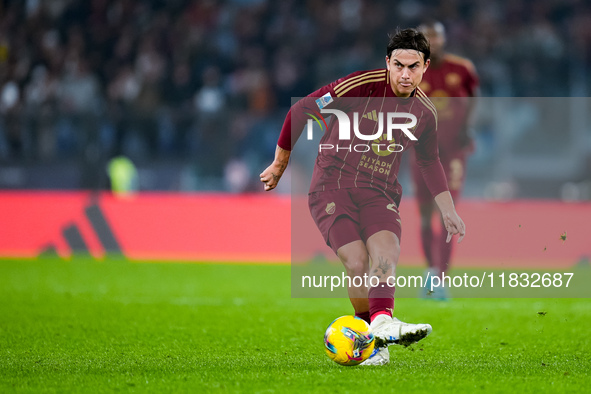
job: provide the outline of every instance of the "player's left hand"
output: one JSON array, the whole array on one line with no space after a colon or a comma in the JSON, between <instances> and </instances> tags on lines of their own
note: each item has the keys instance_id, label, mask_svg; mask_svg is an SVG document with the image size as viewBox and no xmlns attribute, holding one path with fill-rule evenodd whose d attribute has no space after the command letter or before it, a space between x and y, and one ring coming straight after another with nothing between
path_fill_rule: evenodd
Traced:
<instances>
[{"instance_id":1,"label":"player's left hand","mask_svg":"<svg viewBox=\"0 0 591 394\"><path fill-rule=\"evenodd\" d=\"M448 233L447 237L446 242L449 243L454 235L459 234L459 238L457 242L460 243L463 239L466 232L466 228L464 223L455 210L450 213L444 213L443 218L444 225Z\"/></svg>"}]
</instances>

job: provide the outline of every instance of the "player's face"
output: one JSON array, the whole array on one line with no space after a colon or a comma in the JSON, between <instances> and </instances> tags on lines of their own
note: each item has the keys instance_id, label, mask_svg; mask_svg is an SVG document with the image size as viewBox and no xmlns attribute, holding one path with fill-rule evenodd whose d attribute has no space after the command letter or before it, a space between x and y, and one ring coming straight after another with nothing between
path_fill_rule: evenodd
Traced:
<instances>
[{"instance_id":1,"label":"player's face","mask_svg":"<svg viewBox=\"0 0 591 394\"><path fill-rule=\"evenodd\" d=\"M397 49L392 52L390 57L386 57L387 67L390 77L390 84L397 97L409 97L412 92L420 83L424 73L427 69L430 61L424 62L424 54L415 50L409 50Z\"/></svg>"}]
</instances>

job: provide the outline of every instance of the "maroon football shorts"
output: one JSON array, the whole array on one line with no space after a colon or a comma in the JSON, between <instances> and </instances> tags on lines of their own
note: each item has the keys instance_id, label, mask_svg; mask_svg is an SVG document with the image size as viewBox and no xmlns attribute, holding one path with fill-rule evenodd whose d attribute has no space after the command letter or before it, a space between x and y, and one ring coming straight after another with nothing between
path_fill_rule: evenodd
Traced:
<instances>
[{"instance_id":1,"label":"maroon football shorts","mask_svg":"<svg viewBox=\"0 0 591 394\"><path fill-rule=\"evenodd\" d=\"M461 153L456 155L452 155L447 157L440 157L441 162L446 175L448 186L454 202L456 202L459 198L464 185L465 177L465 155ZM419 204L427 204L433 201L433 197L424 180L420 170L413 157L410 164L412 177L414 186L415 197Z\"/></svg>"},{"instance_id":2,"label":"maroon football shorts","mask_svg":"<svg viewBox=\"0 0 591 394\"><path fill-rule=\"evenodd\" d=\"M374 234L385 229L392 232L401 240L401 223L398 208L400 201L400 195L390 195L378 189L368 188L351 188L309 193L309 206L311 214L327 245L331 247L335 253L342 246L357 240L365 242Z\"/></svg>"}]
</instances>

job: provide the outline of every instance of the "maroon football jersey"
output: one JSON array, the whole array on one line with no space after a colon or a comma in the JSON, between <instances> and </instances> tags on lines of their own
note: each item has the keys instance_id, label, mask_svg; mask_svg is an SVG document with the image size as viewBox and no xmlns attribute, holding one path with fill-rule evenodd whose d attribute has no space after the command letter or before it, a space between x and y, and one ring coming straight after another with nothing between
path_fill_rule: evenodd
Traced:
<instances>
[{"instance_id":1,"label":"maroon football jersey","mask_svg":"<svg viewBox=\"0 0 591 394\"><path fill-rule=\"evenodd\" d=\"M474 66L469 60L450 54L446 54L441 64L436 67L431 65L424 74L420 87L428 97L430 97L437 110L439 123L438 133L439 147L443 155L453 155L456 151L464 149L459 138L459 134L465 126L467 114L469 97L474 97L478 86L478 78Z\"/></svg>"},{"instance_id":2,"label":"maroon football jersey","mask_svg":"<svg viewBox=\"0 0 591 394\"><path fill-rule=\"evenodd\" d=\"M447 183L439 159L437 143L437 113L433 104L420 89L416 89L410 98L397 98L389 83L390 78L387 69L379 69L354 73L325 86L294 104L287 116L278 143L281 148L290 150L312 115L319 116L323 109L328 110L338 109L350 115L352 129L356 118L359 132L364 135L376 135L375 139L369 141L359 138L351 131L349 140L339 138L340 125L334 115L330 122L321 141L310 188L310 192L349 188L369 187L400 195L402 190L398 180L398 174L402 153L410 146L414 146L416 153L416 160L433 195L447 190ZM400 129L394 129L389 140L386 135L387 113L412 114L417 123L405 133ZM394 124L410 123L412 119L402 117L394 119ZM378 135L380 119L382 119L383 133ZM416 142L407 134L412 134ZM357 118L352 117L356 112Z\"/></svg>"}]
</instances>

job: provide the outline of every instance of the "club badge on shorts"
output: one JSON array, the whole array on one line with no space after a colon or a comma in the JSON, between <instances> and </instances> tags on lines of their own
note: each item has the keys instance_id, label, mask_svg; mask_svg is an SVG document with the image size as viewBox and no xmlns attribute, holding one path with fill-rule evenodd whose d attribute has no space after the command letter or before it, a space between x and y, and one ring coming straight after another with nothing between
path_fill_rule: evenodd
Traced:
<instances>
[{"instance_id":1,"label":"club badge on shorts","mask_svg":"<svg viewBox=\"0 0 591 394\"><path fill-rule=\"evenodd\" d=\"M331 215L335 213L336 209L336 204L333 202L329 203L328 203L325 210L327 214Z\"/></svg>"}]
</instances>

